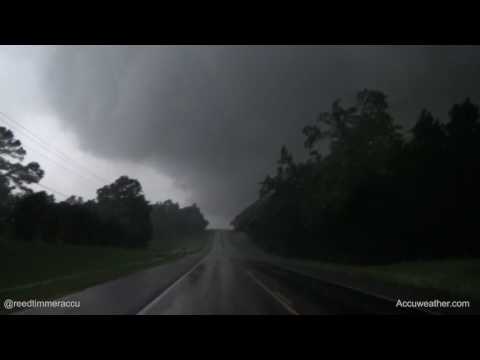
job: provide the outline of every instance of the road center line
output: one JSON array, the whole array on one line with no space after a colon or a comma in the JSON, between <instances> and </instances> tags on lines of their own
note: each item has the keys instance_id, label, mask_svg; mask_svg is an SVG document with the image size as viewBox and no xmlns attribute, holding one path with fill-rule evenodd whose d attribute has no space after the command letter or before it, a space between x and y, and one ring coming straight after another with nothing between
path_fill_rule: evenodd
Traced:
<instances>
[{"instance_id":1,"label":"road center line","mask_svg":"<svg viewBox=\"0 0 480 360\"><path fill-rule=\"evenodd\" d=\"M277 293L271 290L261 281L257 278L249 271L247 271L247 273L254 281L257 285L258 285L269 294L278 302L291 314L296 315L301 315L293 309L283 298L283 296L280 297Z\"/></svg>"}]
</instances>

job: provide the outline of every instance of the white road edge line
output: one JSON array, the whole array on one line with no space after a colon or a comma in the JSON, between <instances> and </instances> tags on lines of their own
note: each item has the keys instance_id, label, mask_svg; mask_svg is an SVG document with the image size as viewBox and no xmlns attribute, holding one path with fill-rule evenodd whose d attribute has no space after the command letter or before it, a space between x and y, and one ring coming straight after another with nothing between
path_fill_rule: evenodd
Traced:
<instances>
[{"instance_id":1,"label":"white road edge line","mask_svg":"<svg viewBox=\"0 0 480 360\"><path fill-rule=\"evenodd\" d=\"M396 300L390 297L380 294L372 292L359 288L341 283L333 281L326 280L310 274L304 271L288 266L284 266L277 264L275 265L281 269L293 272L306 277L312 278L318 281L331 285L346 289L365 295L375 298L387 301L391 303L397 303L399 299ZM415 310L431 315L440 315L441 313L433 311L429 309L423 308L416 308Z\"/></svg>"},{"instance_id":2,"label":"white road edge line","mask_svg":"<svg viewBox=\"0 0 480 360\"><path fill-rule=\"evenodd\" d=\"M139 311L136 315L145 315L155 306L160 302L162 298L166 295L177 285L184 279L189 275L198 267L204 262L205 258L204 256L198 263L183 275L179 278L172 284L168 287L159 295Z\"/></svg>"},{"instance_id":3,"label":"white road edge line","mask_svg":"<svg viewBox=\"0 0 480 360\"><path fill-rule=\"evenodd\" d=\"M301 315L293 309L286 301L279 297L276 293L271 290L262 282L258 279L249 271L247 271L247 273L254 281L257 285L258 285L269 294L278 302L290 313L294 315Z\"/></svg>"},{"instance_id":4,"label":"white road edge line","mask_svg":"<svg viewBox=\"0 0 480 360\"><path fill-rule=\"evenodd\" d=\"M177 285L190 274L205 261L211 252L212 252L215 245L214 241L207 246L212 246L208 250L206 254L202 256L198 263L189 270L168 287L160 294L150 302L144 307L135 314L137 315L146 315L151 308L158 304L159 301L166 295Z\"/></svg>"}]
</instances>

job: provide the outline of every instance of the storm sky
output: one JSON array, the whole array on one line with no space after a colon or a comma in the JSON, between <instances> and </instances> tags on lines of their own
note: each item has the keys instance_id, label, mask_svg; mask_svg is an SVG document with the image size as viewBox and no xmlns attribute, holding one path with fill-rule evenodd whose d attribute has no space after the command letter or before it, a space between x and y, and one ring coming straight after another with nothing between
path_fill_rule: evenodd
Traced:
<instances>
[{"instance_id":1,"label":"storm sky","mask_svg":"<svg viewBox=\"0 0 480 360\"><path fill-rule=\"evenodd\" d=\"M234 216L257 197L259 181L274 170L280 147L285 144L298 156L302 155L302 127L314 121L319 112L328 110L335 98L351 99L356 92L364 88L386 91L396 120L407 128L413 124L422 108L426 108L445 121L450 105L467 97L478 103L480 86L480 47L370 46L60 46L2 46L0 52L0 126L9 126L24 143L30 160L38 161L47 173L41 184L54 190L57 200L71 194L93 199L96 189L124 174L139 179L150 202L163 201L170 198L184 206L196 202L213 227L227 227Z\"/></svg>"}]
</instances>

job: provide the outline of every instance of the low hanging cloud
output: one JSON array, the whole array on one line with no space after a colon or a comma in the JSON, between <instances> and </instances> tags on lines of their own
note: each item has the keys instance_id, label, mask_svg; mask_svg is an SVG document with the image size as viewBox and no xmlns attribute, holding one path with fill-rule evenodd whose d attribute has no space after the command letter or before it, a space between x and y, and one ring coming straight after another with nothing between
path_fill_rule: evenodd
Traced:
<instances>
[{"instance_id":1,"label":"low hanging cloud","mask_svg":"<svg viewBox=\"0 0 480 360\"><path fill-rule=\"evenodd\" d=\"M256 198L259 181L273 169L281 145L286 144L297 156L302 153L302 127L313 121L319 112L327 110L336 98L350 99L359 89L370 88L382 90L388 94L394 112L401 123L407 127L413 124L422 107L426 107L445 119L449 105L468 96L477 101L480 85L480 49L466 47L446 48L425 47L239 46L113 46L72 46L52 49L42 75L42 84L50 106L66 128L76 134L80 145L84 150L102 158L140 162L173 179L178 188L190 194L191 200L200 206L214 226L225 226L244 207Z\"/></svg>"}]
</instances>

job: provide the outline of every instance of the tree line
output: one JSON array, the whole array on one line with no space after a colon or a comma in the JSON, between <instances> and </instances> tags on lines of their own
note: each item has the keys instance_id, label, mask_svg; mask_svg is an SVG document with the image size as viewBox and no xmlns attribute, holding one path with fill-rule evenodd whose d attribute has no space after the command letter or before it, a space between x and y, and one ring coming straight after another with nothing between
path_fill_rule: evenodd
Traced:
<instances>
[{"instance_id":1,"label":"tree line","mask_svg":"<svg viewBox=\"0 0 480 360\"><path fill-rule=\"evenodd\" d=\"M389 110L387 96L380 91L364 90L358 93L354 106L344 107L337 99L328 112L321 113L314 123L303 128L306 157L305 161L295 161L286 147L281 148L276 174L268 176L261 182L259 200L235 219L233 223L237 230L245 231L264 248L286 255L325 259L335 261L376 263L416 259L427 259L456 256L480 256L480 242L476 239L480 193L480 134L479 107L468 99L451 107L448 121L442 122L426 110L422 110L414 126L406 132L397 124ZM328 153L322 153L319 148L323 142L328 142Z\"/></svg>"},{"instance_id":2,"label":"tree line","mask_svg":"<svg viewBox=\"0 0 480 360\"><path fill-rule=\"evenodd\" d=\"M19 140L15 138L12 131L4 127L0 127L0 236L28 242L39 241L50 243L64 243L88 245L102 245L128 247L146 247L153 237L160 241L169 241L172 236L188 235L203 231L208 224L198 207L194 205L181 208L170 200L150 204L145 198L140 181L122 175L114 182L98 189L96 199L85 201L80 197L72 196L61 202L56 202L54 196L43 191L35 192L28 186L37 183L43 178L44 172L37 162L22 164L26 153Z\"/></svg>"}]
</instances>

